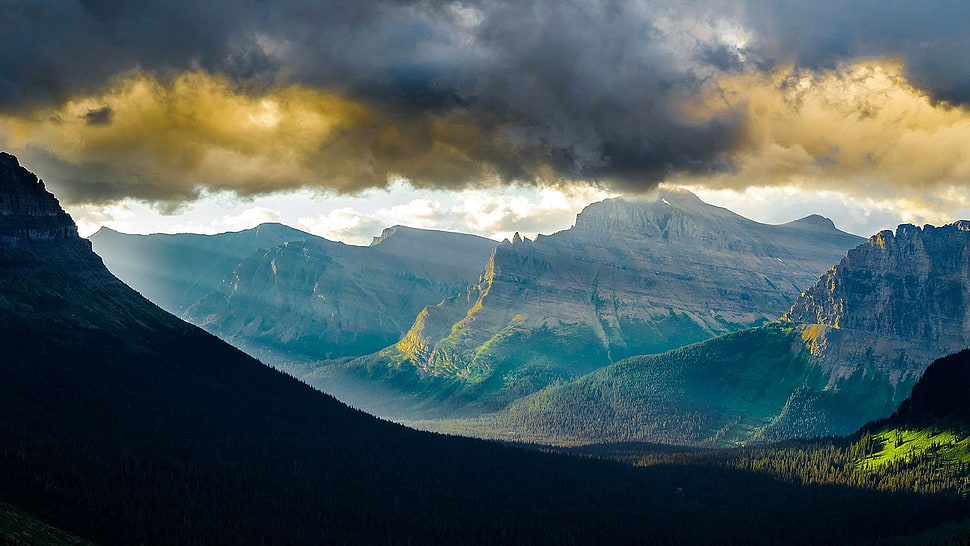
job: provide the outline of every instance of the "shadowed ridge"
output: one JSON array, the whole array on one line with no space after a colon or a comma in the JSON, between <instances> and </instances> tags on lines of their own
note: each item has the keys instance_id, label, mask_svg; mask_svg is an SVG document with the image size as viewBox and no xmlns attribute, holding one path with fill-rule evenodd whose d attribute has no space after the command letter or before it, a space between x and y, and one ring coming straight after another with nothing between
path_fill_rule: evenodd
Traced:
<instances>
[{"instance_id":1,"label":"shadowed ridge","mask_svg":"<svg viewBox=\"0 0 970 546\"><path fill-rule=\"evenodd\" d=\"M910 426L925 426L942 421L952 426L959 426L964 434L970 434L970 348L937 360L927 368L920 379L913 388L911 396L901 404L891 422L897 421L902 424Z\"/></svg>"}]
</instances>

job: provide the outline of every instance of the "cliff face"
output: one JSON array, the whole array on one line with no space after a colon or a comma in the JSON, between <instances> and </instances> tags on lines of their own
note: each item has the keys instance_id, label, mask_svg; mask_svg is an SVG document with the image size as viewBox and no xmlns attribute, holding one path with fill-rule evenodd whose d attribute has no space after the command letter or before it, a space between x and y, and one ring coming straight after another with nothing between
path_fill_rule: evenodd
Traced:
<instances>
[{"instance_id":1,"label":"cliff face","mask_svg":"<svg viewBox=\"0 0 970 546\"><path fill-rule=\"evenodd\" d=\"M43 182L32 173L20 166L16 157L0 151L0 245L6 248L26 248L78 242L77 229L69 215L62 210L54 196L47 191Z\"/></svg>"},{"instance_id":2,"label":"cliff face","mask_svg":"<svg viewBox=\"0 0 970 546\"><path fill-rule=\"evenodd\" d=\"M653 357L634 357L515 403L489 432L531 434L544 442L641 441L725 445L800 437L851 433L867 422L888 416L912 391L915 406L929 406L934 396L913 387L932 360L967 348L970 338L970 222L962 221L941 227L902 225L895 231L882 231L851 251L798 298L779 323L726 336ZM934 384L933 391L952 402L966 394L967 386L958 381L945 387L936 372L927 371L921 384ZM950 364L950 378L959 379L956 364ZM944 360L965 362L968 354ZM966 405L947 404L957 410Z\"/></svg>"},{"instance_id":3,"label":"cliff face","mask_svg":"<svg viewBox=\"0 0 970 546\"><path fill-rule=\"evenodd\" d=\"M15 277L33 274L37 280L59 286L64 284L62 273L52 273L45 263L57 263L61 271L69 271L72 275L82 277L89 283L115 286L122 284L106 270L100 258L92 252L90 242L78 236L77 228L70 216L61 208L57 200L34 174L21 167L14 156L0 152L0 267L0 282L12 282ZM65 290L72 291L68 285Z\"/></svg>"},{"instance_id":4,"label":"cliff face","mask_svg":"<svg viewBox=\"0 0 970 546\"><path fill-rule=\"evenodd\" d=\"M882 231L851 252L799 298L782 320L815 326L809 336L817 354L832 366L845 367L865 356L865 364L890 375L893 381L914 381L931 360L970 347L970 221L961 221L940 227L901 225L895 231Z\"/></svg>"},{"instance_id":5,"label":"cliff face","mask_svg":"<svg viewBox=\"0 0 970 546\"><path fill-rule=\"evenodd\" d=\"M800 292L862 239L839 231L829 221L817 216L778 226L760 224L705 203L687 192L665 191L654 201L609 200L591 205L578 216L574 228L532 241L520 238L496 247L478 284L458 296L424 310L400 343L381 354L387 364L413 366L424 376L454 377L477 390L499 393L493 404L501 405L559 379L569 379L628 356L660 352L775 319L789 308Z\"/></svg>"}]
</instances>

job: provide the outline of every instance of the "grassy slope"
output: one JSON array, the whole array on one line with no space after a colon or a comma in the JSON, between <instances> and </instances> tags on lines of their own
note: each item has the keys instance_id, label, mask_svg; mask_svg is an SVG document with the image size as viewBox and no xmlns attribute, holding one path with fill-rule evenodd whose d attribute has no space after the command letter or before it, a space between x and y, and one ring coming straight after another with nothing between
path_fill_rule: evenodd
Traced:
<instances>
[{"instance_id":1,"label":"grassy slope","mask_svg":"<svg viewBox=\"0 0 970 546\"><path fill-rule=\"evenodd\" d=\"M957 430L933 427L917 429L892 426L886 426L876 432L872 437L880 449L859 461L859 465L865 468L877 469L894 464L907 464L925 458L936 458L945 463L956 463L965 464L970 463L970 436Z\"/></svg>"}]
</instances>

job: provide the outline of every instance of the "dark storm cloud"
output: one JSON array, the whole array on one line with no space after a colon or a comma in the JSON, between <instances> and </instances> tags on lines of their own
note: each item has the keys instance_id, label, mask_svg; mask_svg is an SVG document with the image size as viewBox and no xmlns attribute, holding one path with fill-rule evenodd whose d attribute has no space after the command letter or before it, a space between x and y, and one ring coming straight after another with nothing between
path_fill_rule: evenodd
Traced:
<instances>
[{"instance_id":1,"label":"dark storm cloud","mask_svg":"<svg viewBox=\"0 0 970 546\"><path fill-rule=\"evenodd\" d=\"M786 0L749 0L746 18L756 37L751 47L765 58L779 62L793 61L807 68L831 68L841 62L863 57L898 57L904 60L910 78L937 99L958 103L970 103L970 34L966 31L970 18L970 3L960 0L942 0L923 2L903 0L815 0L810 2Z\"/></svg>"},{"instance_id":2,"label":"dark storm cloud","mask_svg":"<svg viewBox=\"0 0 970 546\"><path fill-rule=\"evenodd\" d=\"M442 186L471 184L485 171L505 181L529 181L544 177L600 180L622 190L648 189L671 172L707 173L731 169L726 154L734 147L739 121L731 111L702 122L685 120L678 105L697 96L705 84L721 76L794 62L808 68L828 68L860 57L901 56L912 78L937 98L959 102L970 100L970 36L964 30L970 11L966 2L849 1L819 0L813 2L700 0L674 3L569 0L343 1L280 0L276 1L91 0L48 2L0 0L0 107L8 112L25 112L97 90L114 76L136 69L163 79L191 69L227 75L241 93L256 94L291 84L314 86L369 104L397 136L349 146L353 152L367 151L372 175L358 186L379 184L385 172L410 177L416 185ZM92 109L85 118L91 123L112 122L111 110ZM440 119L461 120L441 129ZM447 148L448 161L435 159Z\"/></svg>"},{"instance_id":3,"label":"dark storm cloud","mask_svg":"<svg viewBox=\"0 0 970 546\"><path fill-rule=\"evenodd\" d=\"M112 108L108 106L105 106L100 108L88 110L83 116L84 119L87 124L93 126L103 126L110 125L111 123L114 112Z\"/></svg>"}]
</instances>

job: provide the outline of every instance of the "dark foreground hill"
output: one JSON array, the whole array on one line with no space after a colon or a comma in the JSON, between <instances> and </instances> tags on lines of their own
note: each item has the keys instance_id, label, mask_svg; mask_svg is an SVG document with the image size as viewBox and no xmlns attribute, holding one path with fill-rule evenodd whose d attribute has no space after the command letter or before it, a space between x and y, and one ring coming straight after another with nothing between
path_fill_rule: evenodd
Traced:
<instances>
[{"instance_id":1,"label":"dark foreground hill","mask_svg":"<svg viewBox=\"0 0 970 546\"><path fill-rule=\"evenodd\" d=\"M260 363L202 331L163 312L110 275L44 186L11 156L1 154L0 171L0 499L36 519L100 544L476 544L868 543L893 535L911 534L956 517L965 508L956 497L882 493L849 487L804 487L744 471L671 464L640 470L606 462L522 451L492 443L420 433L367 416ZM4 542L16 531L6 524L0 530Z\"/></svg>"},{"instance_id":2,"label":"dark foreground hill","mask_svg":"<svg viewBox=\"0 0 970 546\"><path fill-rule=\"evenodd\" d=\"M930 426L941 423L970 435L970 350L964 350L959 353L937 360L925 371L919 381L913 388L911 397L902 403L894 416L889 420L889 424L895 424L912 428Z\"/></svg>"}]
</instances>

